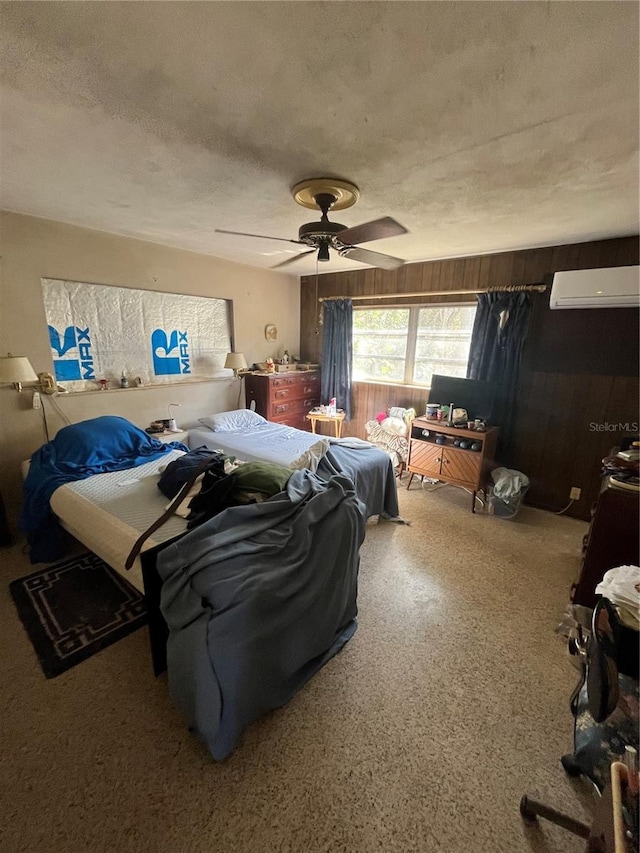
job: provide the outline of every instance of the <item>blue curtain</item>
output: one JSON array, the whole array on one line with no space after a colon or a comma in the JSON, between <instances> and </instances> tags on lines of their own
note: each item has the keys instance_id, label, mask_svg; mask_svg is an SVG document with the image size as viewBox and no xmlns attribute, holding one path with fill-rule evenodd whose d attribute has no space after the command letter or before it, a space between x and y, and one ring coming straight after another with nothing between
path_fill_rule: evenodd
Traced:
<instances>
[{"instance_id":1,"label":"blue curtain","mask_svg":"<svg viewBox=\"0 0 640 853\"><path fill-rule=\"evenodd\" d=\"M347 421L351 416L351 387L353 346L352 337L353 310L351 299L329 300L323 303L324 315L324 327L322 353L321 396L323 404L327 404L332 397L336 397L337 406L345 411Z\"/></svg>"},{"instance_id":2,"label":"blue curtain","mask_svg":"<svg viewBox=\"0 0 640 853\"><path fill-rule=\"evenodd\" d=\"M474 323L466 378L490 381L496 385L496 399L493 418L494 424L500 428L499 447L502 455L508 457L511 451L512 435L515 422L515 413L519 368L528 329L531 309L531 298L528 293L498 292L480 294Z\"/></svg>"}]
</instances>

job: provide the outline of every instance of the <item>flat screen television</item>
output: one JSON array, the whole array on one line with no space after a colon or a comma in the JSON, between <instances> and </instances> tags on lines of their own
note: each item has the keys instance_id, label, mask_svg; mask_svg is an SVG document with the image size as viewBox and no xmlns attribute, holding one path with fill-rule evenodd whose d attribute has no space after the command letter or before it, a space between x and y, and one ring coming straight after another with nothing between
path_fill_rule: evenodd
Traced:
<instances>
[{"instance_id":1,"label":"flat screen television","mask_svg":"<svg viewBox=\"0 0 640 853\"><path fill-rule=\"evenodd\" d=\"M460 407L466 409L470 419L480 418L488 424L492 423L493 412L496 393L495 383L434 374L432 378L428 402L448 405L453 402L456 408Z\"/></svg>"}]
</instances>

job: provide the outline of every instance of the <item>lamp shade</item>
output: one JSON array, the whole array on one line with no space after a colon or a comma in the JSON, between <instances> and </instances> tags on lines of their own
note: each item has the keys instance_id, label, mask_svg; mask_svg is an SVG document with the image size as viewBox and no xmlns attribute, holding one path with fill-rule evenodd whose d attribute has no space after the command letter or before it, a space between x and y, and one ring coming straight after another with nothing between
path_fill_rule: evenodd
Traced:
<instances>
[{"instance_id":1,"label":"lamp shade","mask_svg":"<svg viewBox=\"0 0 640 853\"><path fill-rule=\"evenodd\" d=\"M38 378L28 358L21 356L13 356L10 354L5 357L0 357L0 384L12 383L18 385L23 382L37 382Z\"/></svg>"},{"instance_id":2,"label":"lamp shade","mask_svg":"<svg viewBox=\"0 0 640 853\"><path fill-rule=\"evenodd\" d=\"M240 352L231 352L227 354L224 367L228 369L232 369L235 371L245 369L248 367L244 354Z\"/></svg>"}]
</instances>

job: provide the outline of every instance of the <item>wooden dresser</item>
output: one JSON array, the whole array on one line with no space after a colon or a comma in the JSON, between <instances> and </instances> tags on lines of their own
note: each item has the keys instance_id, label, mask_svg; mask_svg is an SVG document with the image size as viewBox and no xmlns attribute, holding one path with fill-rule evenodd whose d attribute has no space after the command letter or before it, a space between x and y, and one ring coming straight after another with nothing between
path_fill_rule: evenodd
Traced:
<instances>
[{"instance_id":1,"label":"wooden dresser","mask_svg":"<svg viewBox=\"0 0 640 853\"><path fill-rule=\"evenodd\" d=\"M409 447L408 469L411 475L407 487L410 487L414 474L417 474L467 488L472 491L472 511L475 512L475 499L478 489L485 489L491 469L496 467L495 458L498 429L494 427L488 427L484 433L450 426L445 423L424 418L415 418L412 423ZM453 443L457 438L477 446L477 450L456 447ZM437 436L444 443L436 443Z\"/></svg>"},{"instance_id":2,"label":"wooden dresser","mask_svg":"<svg viewBox=\"0 0 640 853\"><path fill-rule=\"evenodd\" d=\"M252 373L245 375L245 386L247 407L253 400L257 412L270 421L309 431L311 423L305 418L309 410L320 404L320 372L315 370L268 374Z\"/></svg>"}]
</instances>

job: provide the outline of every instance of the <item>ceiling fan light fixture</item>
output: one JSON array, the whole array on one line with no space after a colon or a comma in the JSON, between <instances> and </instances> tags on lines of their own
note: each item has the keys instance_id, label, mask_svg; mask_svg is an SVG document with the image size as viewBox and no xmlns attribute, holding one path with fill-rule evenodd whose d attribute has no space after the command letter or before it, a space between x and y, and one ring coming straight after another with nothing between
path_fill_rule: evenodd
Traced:
<instances>
[{"instance_id":1,"label":"ceiling fan light fixture","mask_svg":"<svg viewBox=\"0 0 640 853\"><path fill-rule=\"evenodd\" d=\"M330 259L329 248L328 243L324 242L319 246L318 253L318 261L323 262L328 262Z\"/></svg>"},{"instance_id":2,"label":"ceiling fan light fixture","mask_svg":"<svg viewBox=\"0 0 640 853\"><path fill-rule=\"evenodd\" d=\"M294 200L301 206L321 211L321 220L305 223L299 227L298 239L292 239L218 229L217 233L265 239L272 239L308 247L308 249L284 260L270 268L279 269L295 262L300 258L317 252L317 262L330 262L330 248L334 249L341 256L382 269L395 269L405 264L403 259L361 248L359 244L406 234L407 229L391 217L387 216L351 227L328 219L328 212L351 207L359 198L359 189L350 182L332 178L316 178L299 182L292 189Z\"/></svg>"}]
</instances>

